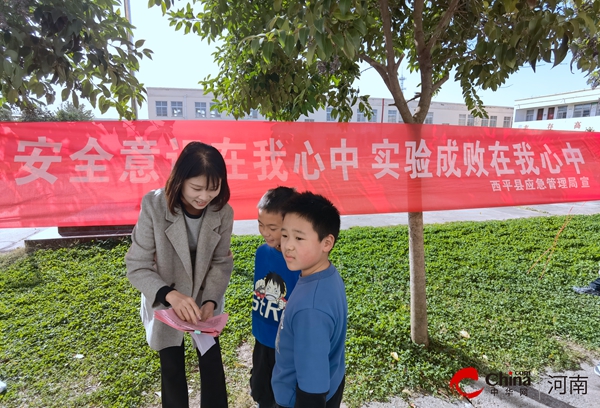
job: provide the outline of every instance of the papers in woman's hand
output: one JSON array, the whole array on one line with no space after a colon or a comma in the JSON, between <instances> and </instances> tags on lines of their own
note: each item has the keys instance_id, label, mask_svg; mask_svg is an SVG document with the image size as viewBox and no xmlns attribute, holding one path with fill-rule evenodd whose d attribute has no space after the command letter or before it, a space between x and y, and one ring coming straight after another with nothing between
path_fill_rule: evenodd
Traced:
<instances>
[{"instance_id":1,"label":"papers in woman's hand","mask_svg":"<svg viewBox=\"0 0 600 408\"><path fill-rule=\"evenodd\" d=\"M157 310L153 312L156 319L178 330L192 333L196 331L216 337L221 333L227 322L228 318L228 314L224 313L213 317L205 321L200 321L195 324L184 321L178 317L173 309L168 309L164 310Z\"/></svg>"}]
</instances>

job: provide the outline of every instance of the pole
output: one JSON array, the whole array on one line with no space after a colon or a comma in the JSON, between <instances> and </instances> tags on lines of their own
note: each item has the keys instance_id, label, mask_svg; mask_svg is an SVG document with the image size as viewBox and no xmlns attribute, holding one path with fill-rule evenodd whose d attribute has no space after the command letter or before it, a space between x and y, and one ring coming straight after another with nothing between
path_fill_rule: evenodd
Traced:
<instances>
[{"instance_id":1,"label":"pole","mask_svg":"<svg viewBox=\"0 0 600 408\"><path fill-rule=\"evenodd\" d=\"M124 0L125 16L129 23L132 24L131 13L130 0ZM136 120L138 119L138 108L136 98L132 96L131 102L131 106L133 113L133 119ZM131 32L128 35L128 41L133 45L133 36ZM128 46L131 53L132 48L132 45ZM133 70L132 75L135 76L135 72Z\"/></svg>"}]
</instances>

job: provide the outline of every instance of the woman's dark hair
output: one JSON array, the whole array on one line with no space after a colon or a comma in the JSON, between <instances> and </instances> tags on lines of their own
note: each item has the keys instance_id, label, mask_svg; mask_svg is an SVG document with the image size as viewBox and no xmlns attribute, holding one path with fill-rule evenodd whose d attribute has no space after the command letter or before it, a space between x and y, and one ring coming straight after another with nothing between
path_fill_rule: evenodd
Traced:
<instances>
[{"instance_id":1,"label":"woman's dark hair","mask_svg":"<svg viewBox=\"0 0 600 408\"><path fill-rule=\"evenodd\" d=\"M165 192L168 208L171 213L175 214L176 209L180 207L181 195L184 181L191 178L199 176L206 176L207 180L208 188L218 187L220 182L221 189L218 196L211 201L211 206L214 202L215 208L215 212L221 210L229 200L230 196L230 191L227 180L227 173L225 161L219 151L214 147L201 142L194 141L185 146L177 160L166 183Z\"/></svg>"}]
</instances>

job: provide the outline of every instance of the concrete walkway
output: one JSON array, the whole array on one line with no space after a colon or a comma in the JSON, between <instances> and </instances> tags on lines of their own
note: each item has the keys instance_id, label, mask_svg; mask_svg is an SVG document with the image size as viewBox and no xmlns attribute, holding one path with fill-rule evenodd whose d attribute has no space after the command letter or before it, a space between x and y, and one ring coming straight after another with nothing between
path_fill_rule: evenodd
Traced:
<instances>
[{"instance_id":1,"label":"concrete walkway","mask_svg":"<svg viewBox=\"0 0 600 408\"><path fill-rule=\"evenodd\" d=\"M510 219L573 214L600 214L600 201L540 205L456 210L424 212L424 223L429 224L463 221L474 221L505 220ZM57 227L48 227L46 228L26 228L0 229L0 252L6 252L19 248L25 247L25 240L51 240L60 238ZM342 216L341 219L342 229L347 229L356 226L383 226L406 225L408 221L407 213L387 213L385 214L377 214ZM257 220L245 220L243 221L235 221L233 231L234 235L253 235L258 234Z\"/></svg>"}]
</instances>

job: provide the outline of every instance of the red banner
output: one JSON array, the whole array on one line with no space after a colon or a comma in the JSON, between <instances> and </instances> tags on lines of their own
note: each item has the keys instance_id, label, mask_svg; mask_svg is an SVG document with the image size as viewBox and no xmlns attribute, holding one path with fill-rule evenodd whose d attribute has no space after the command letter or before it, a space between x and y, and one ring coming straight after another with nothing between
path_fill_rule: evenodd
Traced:
<instances>
[{"instance_id":1,"label":"red banner","mask_svg":"<svg viewBox=\"0 0 600 408\"><path fill-rule=\"evenodd\" d=\"M0 123L0 228L17 227L116 225L135 224L141 198L149 190L163 187L173 164L184 145L193 139L217 146L226 160L236 220L256 218L256 204L265 191L278 185L295 186L299 191L310 190L330 198L343 214L358 214L455 209L600 200L600 134L587 132L540 131L498 128L393 124L220 121L109 121L69 123Z\"/></svg>"}]
</instances>

